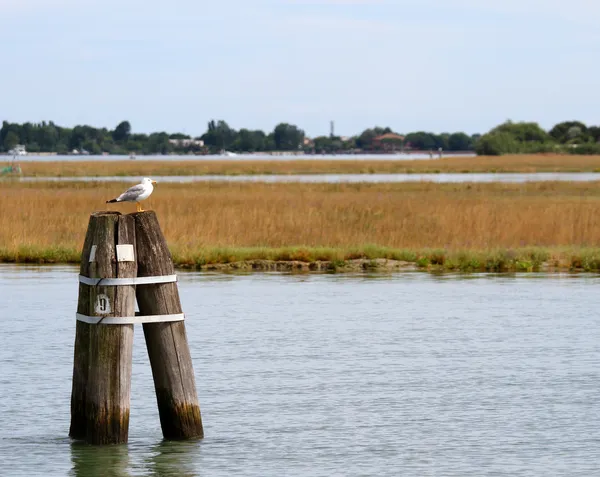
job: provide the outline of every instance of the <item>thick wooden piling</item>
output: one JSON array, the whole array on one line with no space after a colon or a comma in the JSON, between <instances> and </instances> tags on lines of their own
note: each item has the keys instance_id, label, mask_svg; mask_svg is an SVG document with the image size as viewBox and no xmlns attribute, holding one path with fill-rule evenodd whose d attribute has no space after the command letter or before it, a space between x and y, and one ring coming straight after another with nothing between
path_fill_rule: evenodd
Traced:
<instances>
[{"instance_id":1,"label":"thick wooden piling","mask_svg":"<svg viewBox=\"0 0 600 477\"><path fill-rule=\"evenodd\" d=\"M191 357L187 339L184 320L175 322L144 323L143 328L154 380L160 419L163 434L166 439L178 440L204 437L203 429ZM172 259L155 213L151 210L134 214L138 266L138 277L170 275L175 274ZM136 286L136 293L140 315L165 315L182 313L177 284L174 282Z\"/></svg>"},{"instance_id":2,"label":"thick wooden piling","mask_svg":"<svg viewBox=\"0 0 600 477\"><path fill-rule=\"evenodd\" d=\"M114 325L92 324L77 321L76 330L71 407L70 437L92 444L111 444L128 442L133 335L133 325ZM137 265L135 261L117 261L116 245L135 244L135 224L132 216L124 216L117 212L98 212L91 215L82 254L80 275L91 278L132 278L136 276ZM79 284L78 314L94 317L108 317L135 316L135 285L105 286L101 282L97 285ZM90 257L94 245L94 256Z\"/></svg>"}]
</instances>

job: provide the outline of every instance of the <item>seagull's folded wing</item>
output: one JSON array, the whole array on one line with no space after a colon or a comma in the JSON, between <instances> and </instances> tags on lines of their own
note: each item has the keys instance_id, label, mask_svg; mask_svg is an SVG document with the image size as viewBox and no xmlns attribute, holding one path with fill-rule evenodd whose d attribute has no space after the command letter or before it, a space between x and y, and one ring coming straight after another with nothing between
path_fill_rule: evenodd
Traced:
<instances>
[{"instance_id":1,"label":"seagull's folded wing","mask_svg":"<svg viewBox=\"0 0 600 477\"><path fill-rule=\"evenodd\" d=\"M146 190L143 184L139 184L130 188L118 197L118 201L136 201L139 196Z\"/></svg>"}]
</instances>

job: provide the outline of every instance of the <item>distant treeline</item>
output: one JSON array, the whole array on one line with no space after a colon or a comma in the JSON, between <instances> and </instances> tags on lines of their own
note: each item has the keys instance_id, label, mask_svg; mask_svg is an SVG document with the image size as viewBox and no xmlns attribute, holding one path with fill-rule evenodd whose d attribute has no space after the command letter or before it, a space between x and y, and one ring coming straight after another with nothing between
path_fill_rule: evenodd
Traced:
<instances>
[{"instance_id":1,"label":"distant treeline","mask_svg":"<svg viewBox=\"0 0 600 477\"><path fill-rule=\"evenodd\" d=\"M396 134L389 128L378 127L367 129L357 136L350 137L330 136L321 136L313 139L307 138L303 130L294 125L285 123L278 124L273 131L268 133L261 130L233 129L223 120L209 122L207 130L202 136L194 137L179 133L171 134L164 132L148 134L136 134L131 132L131 123L123 121L112 130L104 128L100 129L85 125L72 128L61 127L52 122L16 124L4 121L0 133L0 151L7 152L22 144L28 152L54 152L60 154L83 151L92 154L126 154L213 153L223 151L241 152L298 151L313 153L357 152L366 151L381 152L411 148L417 150L439 150L461 151L472 150L479 135L471 136L464 133L444 134L435 134L424 132L414 132L405 136Z\"/></svg>"},{"instance_id":2,"label":"distant treeline","mask_svg":"<svg viewBox=\"0 0 600 477\"><path fill-rule=\"evenodd\" d=\"M600 126L587 126L583 123L578 121L560 122L547 132L536 123L532 122L515 122L507 121L480 137L474 147L478 155L497 155L519 153L565 152L575 154L600 154Z\"/></svg>"},{"instance_id":3,"label":"distant treeline","mask_svg":"<svg viewBox=\"0 0 600 477\"><path fill-rule=\"evenodd\" d=\"M586 125L578 121L562 122L546 132L536 123L514 123L510 121L498 126L482 136L478 134L470 135L463 132L437 134L421 131L401 135L388 128L376 127L367 129L358 135L350 137L342 137L333 135L307 138L303 130L292 124L280 123L269 133L259 130L233 129L223 120L209 122L207 130L203 135L194 137L180 133L171 134L164 132L145 134L132 133L130 121L122 121L113 130L82 125L69 128L59 126L52 122L30 123L21 124L4 121L0 130L0 152L9 152L21 144L30 153L42 152L64 154L75 153L104 154L161 154L180 153L204 154L225 151L239 152L302 151L306 153L331 153L417 151L475 151L479 154L494 155L510 153L561 152L589 154L600 153L600 127Z\"/></svg>"}]
</instances>

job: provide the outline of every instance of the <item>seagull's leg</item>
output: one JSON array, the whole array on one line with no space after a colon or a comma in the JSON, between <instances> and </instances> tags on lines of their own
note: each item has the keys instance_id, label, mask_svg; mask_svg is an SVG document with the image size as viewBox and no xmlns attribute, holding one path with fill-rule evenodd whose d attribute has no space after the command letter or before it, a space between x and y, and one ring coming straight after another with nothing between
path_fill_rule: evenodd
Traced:
<instances>
[{"instance_id":1,"label":"seagull's leg","mask_svg":"<svg viewBox=\"0 0 600 477\"><path fill-rule=\"evenodd\" d=\"M137 212L142 212L143 210L141 204L138 202L136 202L137 210Z\"/></svg>"}]
</instances>

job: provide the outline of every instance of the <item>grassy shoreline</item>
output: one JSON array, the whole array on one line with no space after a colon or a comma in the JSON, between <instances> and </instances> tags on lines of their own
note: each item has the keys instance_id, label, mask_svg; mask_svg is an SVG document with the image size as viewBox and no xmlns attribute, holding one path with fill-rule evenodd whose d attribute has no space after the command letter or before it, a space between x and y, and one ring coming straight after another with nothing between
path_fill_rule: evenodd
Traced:
<instances>
[{"instance_id":1,"label":"grassy shoreline","mask_svg":"<svg viewBox=\"0 0 600 477\"><path fill-rule=\"evenodd\" d=\"M344 174L358 174L435 173L521 173L544 172L600 172L600 156L584 156L539 154L534 155L479 156L471 157L462 156L428 160L405 160L401 159L377 160L257 160L229 161L219 160L193 160L185 161L177 160L151 161L147 160L123 161L54 161L20 162L25 177L68 177L141 176L244 175Z\"/></svg>"},{"instance_id":2,"label":"grassy shoreline","mask_svg":"<svg viewBox=\"0 0 600 477\"><path fill-rule=\"evenodd\" d=\"M513 184L491 183L474 184L394 183L370 184L279 184L218 182L189 184L160 184L144 207L155 210L177 266L191 269L334 271L415 269L473 271L600 270L600 182L548 182ZM0 192L0 262L23 263L77 263L90 213L107 209L106 199L118 195L123 190L123 183L90 182L3 183ZM111 204L110 209L126 213L136 210L133 204Z\"/></svg>"},{"instance_id":3,"label":"grassy shoreline","mask_svg":"<svg viewBox=\"0 0 600 477\"><path fill-rule=\"evenodd\" d=\"M172 250L173 260L177 269L212 271L279 271L312 272L399 271L508 272L600 272L600 247L590 248L569 247L480 250L462 250L452 251L441 249L395 249L373 246L358 246L347 249L320 247L316 248L296 247L270 248L210 248L182 253ZM80 251L73 248L60 248L23 247L16 249L0 249L0 263L21 264L80 264Z\"/></svg>"}]
</instances>

